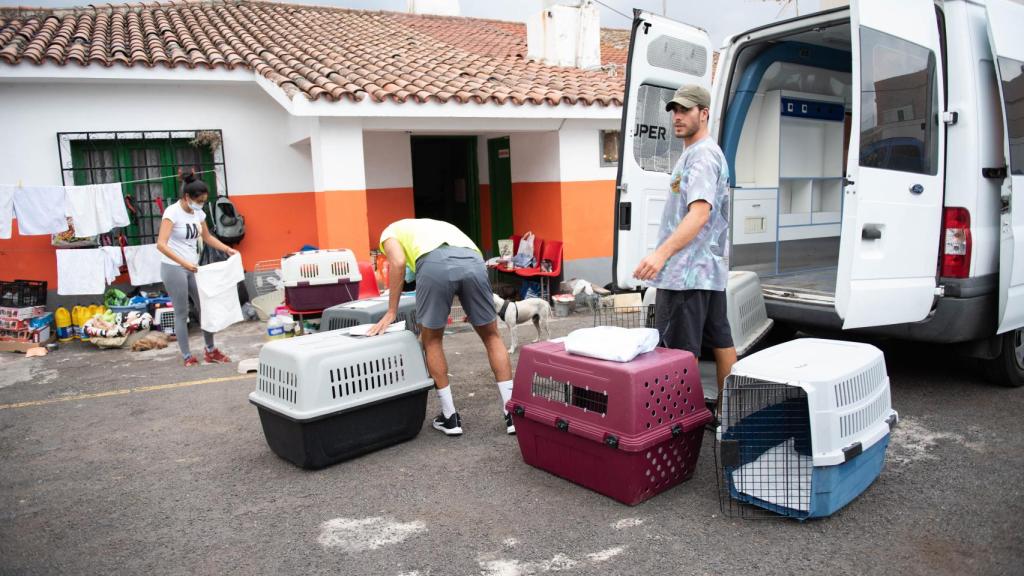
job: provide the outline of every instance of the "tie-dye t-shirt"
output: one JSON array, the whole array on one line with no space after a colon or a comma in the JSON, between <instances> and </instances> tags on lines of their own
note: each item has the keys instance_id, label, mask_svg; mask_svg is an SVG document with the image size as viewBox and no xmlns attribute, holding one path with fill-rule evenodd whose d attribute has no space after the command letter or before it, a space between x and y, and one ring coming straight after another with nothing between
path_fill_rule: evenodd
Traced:
<instances>
[{"instance_id":1,"label":"tie-dye t-shirt","mask_svg":"<svg viewBox=\"0 0 1024 576\"><path fill-rule=\"evenodd\" d=\"M658 242L660 246L674 232L686 215L690 204L699 200L707 201L711 206L710 218L694 239L669 259L650 285L659 288L675 290L725 290L727 285L729 244L728 235L730 200L728 165L720 148L709 136L684 149L674 168L670 181L670 193L662 216Z\"/></svg>"}]
</instances>

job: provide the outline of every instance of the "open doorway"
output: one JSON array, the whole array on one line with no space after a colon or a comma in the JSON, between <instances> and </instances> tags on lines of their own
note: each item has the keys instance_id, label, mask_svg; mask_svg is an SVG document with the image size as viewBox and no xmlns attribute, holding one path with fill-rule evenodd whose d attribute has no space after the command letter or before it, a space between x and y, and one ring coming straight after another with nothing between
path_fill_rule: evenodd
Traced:
<instances>
[{"instance_id":1,"label":"open doorway","mask_svg":"<svg viewBox=\"0 0 1024 576\"><path fill-rule=\"evenodd\" d=\"M411 139L415 217L442 220L457 226L477 244L481 244L478 172L476 153L478 140L472 136L419 136Z\"/></svg>"}]
</instances>

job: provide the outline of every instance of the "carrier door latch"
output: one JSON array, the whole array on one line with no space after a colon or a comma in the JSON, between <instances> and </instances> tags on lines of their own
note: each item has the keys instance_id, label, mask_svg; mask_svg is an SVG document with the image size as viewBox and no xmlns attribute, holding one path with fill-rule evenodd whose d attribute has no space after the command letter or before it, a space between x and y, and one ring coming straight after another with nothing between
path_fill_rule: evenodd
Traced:
<instances>
[{"instance_id":1,"label":"carrier door latch","mask_svg":"<svg viewBox=\"0 0 1024 576\"><path fill-rule=\"evenodd\" d=\"M958 121L958 117L959 115L957 111L947 111L942 113L942 121L947 125L955 125Z\"/></svg>"},{"instance_id":2,"label":"carrier door latch","mask_svg":"<svg viewBox=\"0 0 1024 576\"><path fill-rule=\"evenodd\" d=\"M844 462L848 462L862 453L863 449L861 442L857 442L843 449L844 457Z\"/></svg>"}]
</instances>

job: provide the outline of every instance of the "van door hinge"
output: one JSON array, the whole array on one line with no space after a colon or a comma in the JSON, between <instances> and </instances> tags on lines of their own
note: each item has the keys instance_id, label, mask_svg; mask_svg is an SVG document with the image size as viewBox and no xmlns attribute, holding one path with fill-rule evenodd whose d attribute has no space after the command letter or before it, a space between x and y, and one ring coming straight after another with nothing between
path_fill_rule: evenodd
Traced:
<instances>
[{"instance_id":1,"label":"van door hinge","mask_svg":"<svg viewBox=\"0 0 1024 576\"><path fill-rule=\"evenodd\" d=\"M943 285L938 285L935 289L935 296L940 297L940 298L945 296L945 286Z\"/></svg>"},{"instance_id":2,"label":"van door hinge","mask_svg":"<svg viewBox=\"0 0 1024 576\"><path fill-rule=\"evenodd\" d=\"M958 111L947 111L942 113L942 120L945 124L950 125L955 125L958 121Z\"/></svg>"},{"instance_id":3,"label":"van door hinge","mask_svg":"<svg viewBox=\"0 0 1024 576\"><path fill-rule=\"evenodd\" d=\"M628 186L627 182L616 186L616 190L621 193L624 194L628 193Z\"/></svg>"}]
</instances>

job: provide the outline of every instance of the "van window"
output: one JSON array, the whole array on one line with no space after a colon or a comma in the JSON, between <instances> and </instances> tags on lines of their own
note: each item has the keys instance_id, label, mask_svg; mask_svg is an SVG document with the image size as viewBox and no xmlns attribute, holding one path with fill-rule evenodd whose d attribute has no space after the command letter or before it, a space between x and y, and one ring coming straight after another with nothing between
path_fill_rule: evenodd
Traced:
<instances>
[{"instance_id":1,"label":"van window","mask_svg":"<svg viewBox=\"0 0 1024 576\"><path fill-rule=\"evenodd\" d=\"M672 99L675 90L653 85L642 84L639 88L636 110L636 123L633 128L633 155L638 165L646 171L670 173L682 152L683 140L675 137L673 131L671 114L665 110L665 106Z\"/></svg>"},{"instance_id":2,"label":"van window","mask_svg":"<svg viewBox=\"0 0 1024 576\"><path fill-rule=\"evenodd\" d=\"M1000 76L1002 83L1002 94L1008 132L1007 136L1009 141L1010 156L1009 160L1011 173L1015 175L1024 175L1024 63L1009 58L999 57Z\"/></svg>"},{"instance_id":3,"label":"van window","mask_svg":"<svg viewBox=\"0 0 1024 576\"><path fill-rule=\"evenodd\" d=\"M867 28L861 28L861 77L860 166L925 174L937 174L938 140L938 101L935 54L928 49L891 35Z\"/></svg>"}]
</instances>

